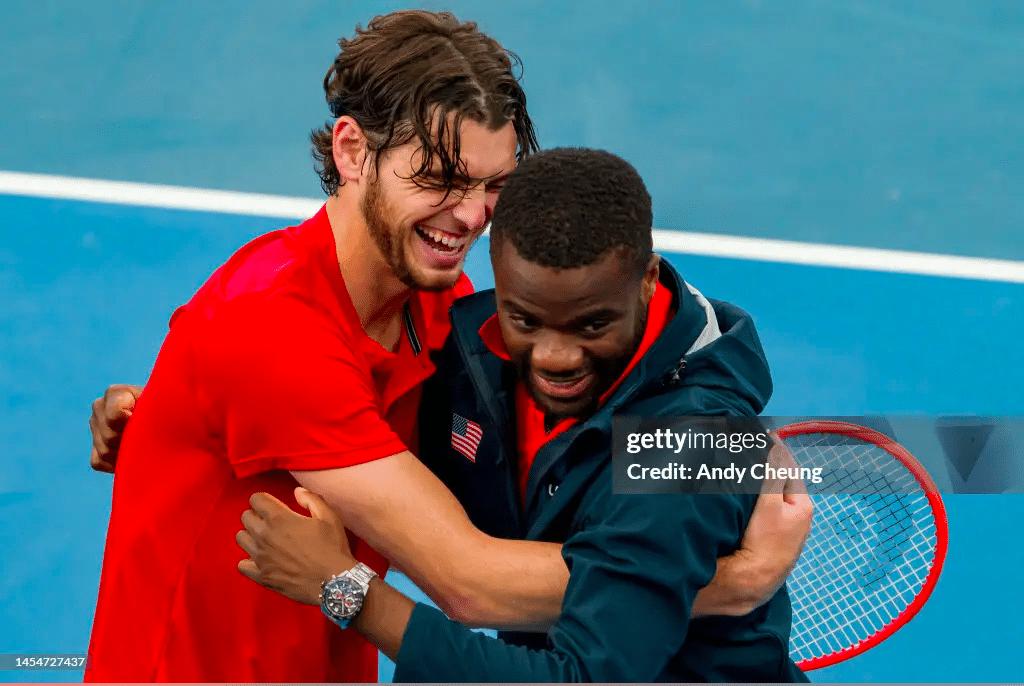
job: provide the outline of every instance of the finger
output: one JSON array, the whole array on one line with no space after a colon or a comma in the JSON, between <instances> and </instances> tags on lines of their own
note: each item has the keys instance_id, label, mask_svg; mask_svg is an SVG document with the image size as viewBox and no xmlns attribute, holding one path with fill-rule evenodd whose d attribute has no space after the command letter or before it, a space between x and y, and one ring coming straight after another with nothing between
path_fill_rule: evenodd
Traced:
<instances>
[{"instance_id":1,"label":"finger","mask_svg":"<svg viewBox=\"0 0 1024 686\"><path fill-rule=\"evenodd\" d=\"M787 479L783 492L784 498L787 503L794 504L798 503L800 498L806 499L810 503L806 482L802 479Z\"/></svg>"},{"instance_id":2,"label":"finger","mask_svg":"<svg viewBox=\"0 0 1024 686\"><path fill-rule=\"evenodd\" d=\"M101 456L109 449L108 442L111 437L111 431L107 423L105 397L101 397L94 400L92 404L92 411L89 420L89 425L93 440L93 444Z\"/></svg>"},{"instance_id":3,"label":"finger","mask_svg":"<svg viewBox=\"0 0 1024 686\"><path fill-rule=\"evenodd\" d=\"M252 510L245 510L241 516L241 520L244 527L251 535L257 538L261 537L265 531L265 524L264 520Z\"/></svg>"},{"instance_id":4,"label":"finger","mask_svg":"<svg viewBox=\"0 0 1024 686\"><path fill-rule=\"evenodd\" d=\"M117 390L108 390L104 397L103 418L101 425L105 425L112 430L121 432L132 415L136 404L136 397L129 389Z\"/></svg>"},{"instance_id":5,"label":"finger","mask_svg":"<svg viewBox=\"0 0 1024 686\"><path fill-rule=\"evenodd\" d=\"M91 450L90 461L90 465L93 470L106 473L113 473L114 469L112 464L106 459L99 454L95 447Z\"/></svg>"},{"instance_id":6,"label":"finger","mask_svg":"<svg viewBox=\"0 0 1024 686\"><path fill-rule=\"evenodd\" d=\"M800 478L791 478L786 480L783 492L784 497L787 503L795 503L794 496L800 496L807 497L808 492L806 482ZM799 466L795 459L794 454L786 444L780 441L779 443L781 450L779 457L780 465L794 475L799 473Z\"/></svg>"},{"instance_id":7,"label":"finger","mask_svg":"<svg viewBox=\"0 0 1024 686\"><path fill-rule=\"evenodd\" d=\"M775 444L769 454L769 460L773 468L780 471L788 476L776 480L782 484L775 492L781 493L785 502L790 503L793 496L798 495L804 495L808 493L805 481L797 477L789 478L789 474L799 474L799 466L791 449L773 431L772 435L775 440Z\"/></svg>"},{"instance_id":8,"label":"finger","mask_svg":"<svg viewBox=\"0 0 1024 686\"><path fill-rule=\"evenodd\" d=\"M786 449L781 440L773 433L774 444L770 450L766 460L770 469L766 469L763 480L758 503L768 496L776 496L772 498L767 498L768 501L781 502L787 479L786 472L780 472L779 468L783 461L783 453Z\"/></svg>"},{"instance_id":9,"label":"finger","mask_svg":"<svg viewBox=\"0 0 1024 686\"><path fill-rule=\"evenodd\" d=\"M110 458L111 447L101 435L98 429L96 422L95 417L90 417L90 426L94 453L104 462L113 462Z\"/></svg>"},{"instance_id":10,"label":"finger","mask_svg":"<svg viewBox=\"0 0 1024 686\"><path fill-rule=\"evenodd\" d=\"M141 395L143 387L129 384L113 384L104 391L104 397L108 405L115 405L123 407L127 409L133 409L137 400Z\"/></svg>"},{"instance_id":11,"label":"finger","mask_svg":"<svg viewBox=\"0 0 1024 686\"><path fill-rule=\"evenodd\" d=\"M90 428L94 430L99 423L98 419L104 412L105 406L103 397L95 398L91 405Z\"/></svg>"},{"instance_id":12,"label":"finger","mask_svg":"<svg viewBox=\"0 0 1024 686\"><path fill-rule=\"evenodd\" d=\"M260 492L252 495L249 500L251 509L264 520L268 519L275 514L279 514L283 511L292 512L291 508L275 497L265 492Z\"/></svg>"},{"instance_id":13,"label":"finger","mask_svg":"<svg viewBox=\"0 0 1024 686\"><path fill-rule=\"evenodd\" d=\"M106 415L101 416L93 428L94 437L99 439L108 449L116 449L119 445L121 437L126 427L128 418L130 418L130 414L126 415L127 416L114 418Z\"/></svg>"},{"instance_id":14,"label":"finger","mask_svg":"<svg viewBox=\"0 0 1024 686\"><path fill-rule=\"evenodd\" d=\"M806 521L809 528L814 515L814 505L810 496L805 492L801 493L796 492L785 495L785 499L786 505L790 508L795 516Z\"/></svg>"},{"instance_id":15,"label":"finger","mask_svg":"<svg viewBox=\"0 0 1024 686\"><path fill-rule=\"evenodd\" d=\"M244 575L250 579L258 583L261 583L261 574L259 569L254 560L248 558L241 560L238 564L238 570Z\"/></svg>"},{"instance_id":16,"label":"finger","mask_svg":"<svg viewBox=\"0 0 1024 686\"><path fill-rule=\"evenodd\" d=\"M239 547L248 554L250 558L254 558L257 551L257 545L255 540L247 529L243 529L236 533L236 542Z\"/></svg>"},{"instance_id":17,"label":"finger","mask_svg":"<svg viewBox=\"0 0 1024 686\"><path fill-rule=\"evenodd\" d=\"M313 518L323 520L338 520L337 516L324 500L310 491L300 486L295 489L295 496L298 503L309 512Z\"/></svg>"}]
</instances>

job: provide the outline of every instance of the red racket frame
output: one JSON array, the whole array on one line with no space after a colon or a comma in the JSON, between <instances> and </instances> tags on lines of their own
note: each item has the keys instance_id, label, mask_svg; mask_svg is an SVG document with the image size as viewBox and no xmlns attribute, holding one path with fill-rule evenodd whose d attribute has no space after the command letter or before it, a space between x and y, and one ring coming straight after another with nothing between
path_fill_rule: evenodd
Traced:
<instances>
[{"instance_id":1,"label":"red racket frame","mask_svg":"<svg viewBox=\"0 0 1024 686\"><path fill-rule=\"evenodd\" d=\"M804 421L784 426L775 432L781 440L793 436L817 433L839 434L871 443L884 450L904 464L921 485L932 508L936 530L935 560L921 589L909 606L880 631L855 645L833 654L802 661L797 665L805 672L833 665L863 653L884 641L909 622L927 602L940 576L948 548L948 526L945 508L934 481L919 462L906 449L893 439L877 431L851 423L835 421Z\"/></svg>"}]
</instances>

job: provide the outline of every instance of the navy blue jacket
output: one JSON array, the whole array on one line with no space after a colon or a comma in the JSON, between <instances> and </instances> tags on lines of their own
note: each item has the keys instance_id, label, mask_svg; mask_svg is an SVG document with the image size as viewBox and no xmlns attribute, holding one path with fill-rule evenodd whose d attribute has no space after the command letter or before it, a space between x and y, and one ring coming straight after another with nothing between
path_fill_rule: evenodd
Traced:
<instances>
[{"instance_id":1,"label":"navy blue jacket","mask_svg":"<svg viewBox=\"0 0 1024 686\"><path fill-rule=\"evenodd\" d=\"M420 457L459 498L476 527L496 537L561 542L570 578L560 618L547 634L503 633L496 639L465 628L424 604L416 605L396 661L395 681L496 682L807 681L789 657L790 603L784 587L770 602L746 616L689 619L695 594L714 577L717 558L735 551L755 503L756 495L614 495L611 474L612 418L615 414L658 416L708 415L753 416L762 410L772 391L770 372L751 318L733 305L710 301L721 335L695 351L689 352L709 322L708 314L672 267L663 261L661 283L672 292L674 315L659 338L599 412L544 445L535 457L528 481L525 510L518 496L514 369L487 349L477 331L496 310L493 291L481 292L457 301L451 310L452 334L437 360L438 372L424 389L420 421ZM479 424L483 434L473 462L452 447L453 414Z\"/></svg>"}]
</instances>

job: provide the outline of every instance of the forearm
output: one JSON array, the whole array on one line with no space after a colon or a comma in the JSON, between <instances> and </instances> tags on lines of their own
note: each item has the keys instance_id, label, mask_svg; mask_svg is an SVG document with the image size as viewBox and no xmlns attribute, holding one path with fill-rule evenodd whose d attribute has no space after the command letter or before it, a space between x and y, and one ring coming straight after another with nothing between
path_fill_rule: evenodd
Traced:
<instances>
[{"instance_id":1,"label":"forearm","mask_svg":"<svg viewBox=\"0 0 1024 686\"><path fill-rule=\"evenodd\" d=\"M466 594L467 605L457 610L451 617L473 628L487 627L500 630L544 632L558 620L569 575L559 544L509 540L490 538L478 559L475 571L471 574L460 573L460 585Z\"/></svg>"},{"instance_id":2,"label":"forearm","mask_svg":"<svg viewBox=\"0 0 1024 686\"><path fill-rule=\"evenodd\" d=\"M352 627L360 633L390 659L394 662L401 646L403 636L410 620L415 603L410 599L379 578L372 580L362 609L353 621Z\"/></svg>"},{"instance_id":3,"label":"forearm","mask_svg":"<svg viewBox=\"0 0 1024 686\"><path fill-rule=\"evenodd\" d=\"M488 537L474 530L474 536L455 531L432 552L422 550L416 560L402 563L403 571L434 600L449 617L470 627L522 631L545 631L558 619L569 575L558 544L509 540Z\"/></svg>"},{"instance_id":4,"label":"forearm","mask_svg":"<svg viewBox=\"0 0 1024 686\"><path fill-rule=\"evenodd\" d=\"M545 630L557 619L569 575L557 544L506 540L489 537L475 528L454 496L416 458L405 453L362 465L323 472L295 472L296 479L308 489L320 495L340 516L350 530L397 565L451 617L470 626L520 630ZM370 484L386 485L374 488Z\"/></svg>"},{"instance_id":5,"label":"forearm","mask_svg":"<svg viewBox=\"0 0 1024 686\"><path fill-rule=\"evenodd\" d=\"M765 601L766 594L770 597L771 583L765 577L755 559L741 550L731 555L719 559L716 574L710 583L697 594L692 607L691 618L714 615L741 616L751 612Z\"/></svg>"}]
</instances>

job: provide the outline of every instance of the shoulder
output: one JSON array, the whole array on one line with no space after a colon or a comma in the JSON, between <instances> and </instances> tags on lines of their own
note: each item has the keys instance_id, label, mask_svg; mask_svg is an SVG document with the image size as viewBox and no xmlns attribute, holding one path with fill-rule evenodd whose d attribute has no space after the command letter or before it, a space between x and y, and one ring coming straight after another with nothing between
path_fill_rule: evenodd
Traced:
<instances>
[{"instance_id":1,"label":"shoulder","mask_svg":"<svg viewBox=\"0 0 1024 686\"><path fill-rule=\"evenodd\" d=\"M264 234L244 245L213 273L186 304L176 310L171 320L171 326L180 317L187 313L194 314L200 318L211 319L224 310L243 309L261 298L266 299L284 292L309 293L311 303L323 299L317 292L322 289L332 290L343 284L334 284L326 267L333 263L337 271L333 247L319 235L327 232L314 218L300 225Z\"/></svg>"}]
</instances>

